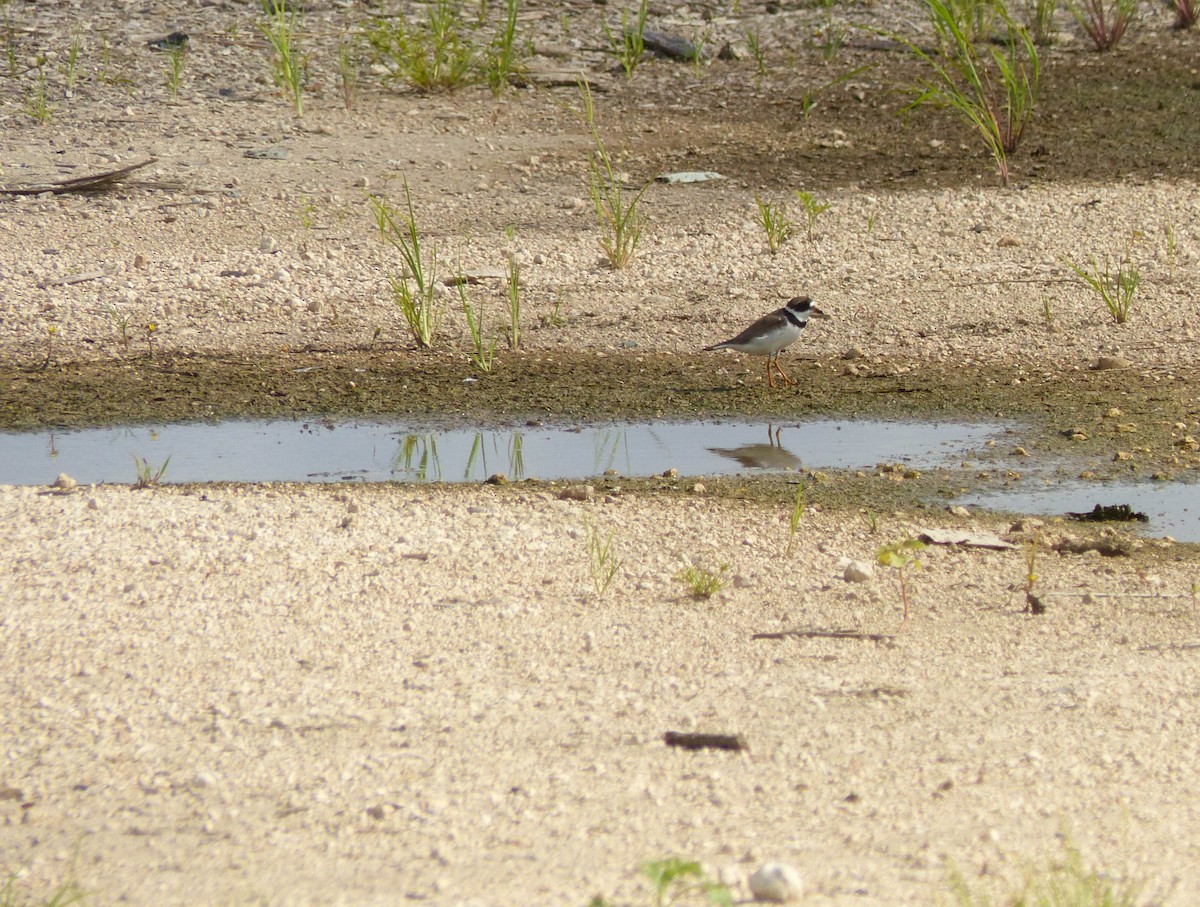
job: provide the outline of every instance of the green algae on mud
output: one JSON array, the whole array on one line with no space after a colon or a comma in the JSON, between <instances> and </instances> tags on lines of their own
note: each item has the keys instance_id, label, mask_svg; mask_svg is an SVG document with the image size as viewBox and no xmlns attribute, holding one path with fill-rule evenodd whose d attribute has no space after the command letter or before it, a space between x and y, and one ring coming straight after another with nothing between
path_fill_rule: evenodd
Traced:
<instances>
[{"instance_id":1,"label":"green algae on mud","mask_svg":"<svg viewBox=\"0 0 1200 907\"><path fill-rule=\"evenodd\" d=\"M998 418L1020 423L1012 447L1091 461L1097 471L1125 476L1194 468L1199 462L1191 435L1199 408L1190 372L1133 369L1037 371L1010 365L967 367L884 360L852 371L838 360L794 359L792 367L798 386L768 389L754 360L729 357L718 365L700 356L532 353L505 356L492 373L484 376L456 357L397 350L283 353L253 357L182 355L70 362L39 369L0 366L0 431L237 418L384 418L428 424L494 426L526 423L725 419L797 420L814 417L905 419Z\"/></svg>"}]
</instances>

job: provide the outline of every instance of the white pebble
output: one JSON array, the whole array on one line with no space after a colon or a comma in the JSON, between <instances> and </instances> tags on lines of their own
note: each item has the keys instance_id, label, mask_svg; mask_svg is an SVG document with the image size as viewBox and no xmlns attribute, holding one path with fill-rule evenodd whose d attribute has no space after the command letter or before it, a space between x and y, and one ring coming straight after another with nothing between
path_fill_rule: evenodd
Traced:
<instances>
[{"instance_id":1,"label":"white pebble","mask_svg":"<svg viewBox=\"0 0 1200 907\"><path fill-rule=\"evenodd\" d=\"M751 892L756 900L775 902L779 903L797 900L801 897L803 890L802 881L798 871L788 863L768 862L750 876L749 885Z\"/></svg>"},{"instance_id":2,"label":"white pebble","mask_svg":"<svg viewBox=\"0 0 1200 907\"><path fill-rule=\"evenodd\" d=\"M846 582L862 583L871 580L874 575L874 568L872 564L862 561L851 561L845 568L843 577Z\"/></svg>"}]
</instances>

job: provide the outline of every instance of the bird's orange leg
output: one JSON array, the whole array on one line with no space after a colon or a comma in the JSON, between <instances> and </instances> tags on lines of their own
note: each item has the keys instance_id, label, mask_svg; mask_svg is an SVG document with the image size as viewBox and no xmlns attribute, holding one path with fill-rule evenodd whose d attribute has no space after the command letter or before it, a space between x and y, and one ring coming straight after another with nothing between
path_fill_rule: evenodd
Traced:
<instances>
[{"instance_id":1,"label":"bird's orange leg","mask_svg":"<svg viewBox=\"0 0 1200 907\"><path fill-rule=\"evenodd\" d=\"M778 354L775 355L774 360L775 367L781 377L786 385L793 386L797 384L797 382L784 372L780 366L778 360Z\"/></svg>"},{"instance_id":2,"label":"bird's orange leg","mask_svg":"<svg viewBox=\"0 0 1200 907\"><path fill-rule=\"evenodd\" d=\"M771 368L774 356L768 355L766 371L768 380L768 386L773 388L775 386L774 381L774 377Z\"/></svg>"}]
</instances>

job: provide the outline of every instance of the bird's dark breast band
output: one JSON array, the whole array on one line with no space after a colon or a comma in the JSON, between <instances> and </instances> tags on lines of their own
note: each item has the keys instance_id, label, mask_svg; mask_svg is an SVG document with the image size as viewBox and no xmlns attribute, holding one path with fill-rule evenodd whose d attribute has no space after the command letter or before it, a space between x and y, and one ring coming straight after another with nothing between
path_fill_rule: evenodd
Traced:
<instances>
[{"instance_id":1,"label":"bird's dark breast band","mask_svg":"<svg viewBox=\"0 0 1200 907\"><path fill-rule=\"evenodd\" d=\"M806 320L803 320L796 316L790 308L786 307L780 310L786 320L799 329L803 329L806 324Z\"/></svg>"}]
</instances>

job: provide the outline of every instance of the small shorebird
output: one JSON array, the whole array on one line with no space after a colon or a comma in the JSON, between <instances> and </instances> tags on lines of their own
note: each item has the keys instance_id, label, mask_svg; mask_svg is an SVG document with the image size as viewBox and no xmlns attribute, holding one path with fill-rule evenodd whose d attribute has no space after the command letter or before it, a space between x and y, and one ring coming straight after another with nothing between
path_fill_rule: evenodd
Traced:
<instances>
[{"instance_id":1,"label":"small shorebird","mask_svg":"<svg viewBox=\"0 0 1200 907\"><path fill-rule=\"evenodd\" d=\"M705 347L706 351L728 349L752 355L766 355L768 386L775 387L772 365L786 385L794 385L798 383L783 371L778 362L779 353L799 338L810 317L825 318L826 314L814 305L809 297L794 297L782 308L759 319L735 337L720 343Z\"/></svg>"}]
</instances>

